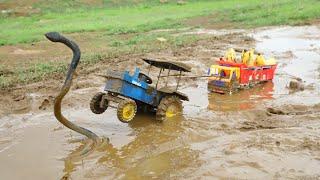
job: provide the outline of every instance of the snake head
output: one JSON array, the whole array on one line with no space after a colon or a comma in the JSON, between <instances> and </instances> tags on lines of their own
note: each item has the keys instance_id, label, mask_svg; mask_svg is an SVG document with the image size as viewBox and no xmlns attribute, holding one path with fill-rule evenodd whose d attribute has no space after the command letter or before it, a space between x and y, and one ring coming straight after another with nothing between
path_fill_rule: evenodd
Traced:
<instances>
[{"instance_id":1,"label":"snake head","mask_svg":"<svg viewBox=\"0 0 320 180\"><path fill-rule=\"evenodd\" d=\"M53 42L59 42L62 38L64 36L62 36L57 32L49 32L45 34L46 38Z\"/></svg>"}]
</instances>

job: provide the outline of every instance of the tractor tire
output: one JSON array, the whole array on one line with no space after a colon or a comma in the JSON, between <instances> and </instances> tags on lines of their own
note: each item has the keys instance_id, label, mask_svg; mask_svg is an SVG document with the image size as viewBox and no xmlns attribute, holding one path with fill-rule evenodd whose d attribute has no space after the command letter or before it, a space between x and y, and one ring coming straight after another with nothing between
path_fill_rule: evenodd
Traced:
<instances>
[{"instance_id":1,"label":"tractor tire","mask_svg":"<svg viewBox=\"0 0 320 180\"><path fill-rule=\"evenodd\" d=\"M109 103L106 99L107 104L103 107L100 106L100 105L103 95L106 95L104 94L106 93L100 92L96 94L92 99L90 103L90 108L93 113L98 114L102 114L108 107L108 103Z\"/></svg>"},{"instance_id":2,"label":"tractor tire","mask_svg":"<svg viewBox=\"0 0 320 180\"><path fill-rule=\"evenodd\" d=\"M176 116L181 113L183 109L182 106L182 101L176 96L167 96L163 98L162 98L156 112L156 119L160 121L162 121L166 119L166 118L170 118Z\"/></svg>"},{"instance_id":3,"label":"tractor tire","mask_svg":"<svg viewBox=\"0 0 320 180\"><path fill-rule=\"evenodd\" d=\"M130 99L123 99L118 105L117 112L117 116L120 121L124 123L128 123L133 120L137 112L137 105L135 101Z\"/></svg>"}]
</instances>

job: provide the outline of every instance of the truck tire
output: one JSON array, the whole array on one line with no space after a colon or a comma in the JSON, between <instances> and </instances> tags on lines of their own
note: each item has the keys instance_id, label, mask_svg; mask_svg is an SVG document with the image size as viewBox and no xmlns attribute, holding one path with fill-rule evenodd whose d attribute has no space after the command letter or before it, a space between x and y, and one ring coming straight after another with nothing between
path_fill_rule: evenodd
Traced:
<instances>
[{"instance_id":1,"label":"truck tire","mask_svg":"<svg viewBox=\"0 0 320 180\"><path fill-rule=\"evenodd\" d=\"M105 96L105 93L101 92L100 92L95 95L94 96L92 99L90 103L90 108L93 113L98 114L102 114L107 109L109 101L105 100L106 102L104 106L105 107L101 107L101 101L104 94Z\"/></svg>"},{"instance_id":2,"label":"truck tire","mask_svg":"<svg viewBox=\"0 0 320 180\"><path fill-rule=\"evenodd\" d=\"M179 97L175 96L167 96L162 98L156 112L156 119L160 121L162 121L166 119L166 118L170 118L178 115L182 113L182 102Z\"/></svg>"},{"instance_id":3,"label":"truck tire","mask_svg":"<svg viewBox=\"0 0 320 180\"><path fill-rule=\"evenodd\" d=\"M118 105L117 112L117 116L120 121L126 123L128 123L133 120L137 112L137 105L135 101L130 99L125 99L121 101L120 102Z\"/></svg>"}]
</instances>

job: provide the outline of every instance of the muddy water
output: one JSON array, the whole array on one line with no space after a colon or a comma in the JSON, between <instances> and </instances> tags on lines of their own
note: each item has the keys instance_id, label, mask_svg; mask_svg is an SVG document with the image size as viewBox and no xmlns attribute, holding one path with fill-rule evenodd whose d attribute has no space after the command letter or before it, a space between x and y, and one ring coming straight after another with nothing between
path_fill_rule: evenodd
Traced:
<instances>
[{"instance_id":1,"label":"muddy water","mask_svg":"<svg viewBox=\"0 0 320 180\"><path fill-rule=\"evenodd\" d=\"M320 125L319 88L320 42L317 36L320 32L318 27L283 27L279 28L258 30L253 35L258 40L256 47L258 51L265 52L267 56L275 56L279 61L279 66L275 80L232 96L224 96L216 94L208 94L205 79L200 79L194 83L185 84L180 90L189 95L190 101L184 103L184 113L182 117L171 119L162 123L158 123L154 120L152 115L140 114L131 124L124 124L117 120L115 109L108 109L103 115L93 115L86 106L66 109L64 113L75 122L96 132L99 136L108 137L111 143L99 146L92 154L79 160L69 161L65 160L85 142L84 137L74 133L58 124L50 112L34 113L19 115L9 115L0 119L0 169L1 177L5 179L58 179L64 177L70 177L74 179L148 179L152 178L169 179L179 179L244 178L248 179L283 178L320 178ZM295 78L301 78L309 88L300 92L290 92L286 87L289 81ZM197 59L191 63L197 72L206 72L205 60ZM267 115L266 107L272 107L292 113L285 115ZM83 95L87 103L90 99L90 95ZM292 114L298 110L301 114Z\"/></svg>"},{"instance_id":2,"label":"muddy water","mask_svg":"<svg viewBox=\"0 0 320 180\"><path fill-rule=\"evenodd\" d=\"M255 36L258 41L256 45L257 50L263 52L268 56L275 56L279 61L278 75L274 81L276 85L274 94L278 97L283 97L285 103L301 103L319 103L320 99L315 97L319 97L320 89L320 73L319 69L320 67L319 63L320 55L320 44L319 27L313 26L306 27L299 27L291 28L285 27L262 31ZM298 93L287 98L285 98L288 92L284 91L286 85L289 83L287 82L295 78L301 78L304 82L305 86L312 90Z\"/></svg>"}]
</instances>

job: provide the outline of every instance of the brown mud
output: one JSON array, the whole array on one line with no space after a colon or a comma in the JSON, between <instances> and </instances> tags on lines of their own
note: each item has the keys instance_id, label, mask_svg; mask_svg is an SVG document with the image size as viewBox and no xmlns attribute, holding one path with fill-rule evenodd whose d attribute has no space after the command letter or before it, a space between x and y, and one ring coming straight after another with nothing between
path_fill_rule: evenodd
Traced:
<instances>
[{"instance_id":1,"label":"brown mud","mask_svg":"<svg viewBox=\"0 0 320 180\"><path fill-rule=\"evenodd\" d=\"M7 0L5 0L0 2L0 16L4 16L2 15L9 16L27 16L33 14L39 13L41 11L38 9L33 7L33 4L38 2L40 0L19 0L12 2L14 1Z\"/></svg>"},{"instance_id":2,"label":"brown mud","mask_svg":"<svg viewBox=\"0 0 320 180\"><path fill-rule=\"evenodd\" d=\"M63 81L52 79L23 86L1 93L0 124L0 174L5 179L57 179L61 178L84 179L148 179L152 178L167 179L198 179L225 178L258 179L283 178L316 179L320 178L320 78L319 73L320 61L319 26L303 26L301 27L284 27L256 29L251 31L232 30L228 33L211 30L198 30L190 33L200 34L205 33L217 37L199 41L191 46L173 50L169 49L146 54L121 57L89 67L85 72L79 70L72 89L63 103L64 114L76 123L91 130L102 137L108 137L111 142L103 144L88 156L77 160L66 160L86 142L85 138L65 128L55 120L52 111L53 100ZM105 80L95 74L102 74L109 68L122 70L127 69L132 71L137 65L146 71L147 65L139 59L144 56L182 61L192 66L193 75L204 75L210 65L230 47L238 49L254 47L267 57L274 56L278 59L279 64L274 81L240 92L231 96L207 93L206 79L184 79L180 90L190 96L190 102L184 102L184 112L182 117L174 118L159 124L150 114L140 114L128 125L117 120L115 109L108 109L103 115L96 115L89 111L89 101L95 93L102 90ZM302 91L291 92L288 88L289 81L300 79L307 88ZM152 69L152 76L156 77L156 69ZM48 56L56 57L54 53ZM27 54L33 56L34 52Z\"/></svg>"}]
</instances>

